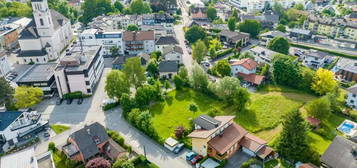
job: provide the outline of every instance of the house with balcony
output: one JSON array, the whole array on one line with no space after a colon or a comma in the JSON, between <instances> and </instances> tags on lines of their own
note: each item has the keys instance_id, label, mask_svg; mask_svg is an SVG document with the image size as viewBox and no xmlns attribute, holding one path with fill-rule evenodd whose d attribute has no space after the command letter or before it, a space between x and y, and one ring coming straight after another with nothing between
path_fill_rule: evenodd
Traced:
<instances>
[{"instance_id":1,"label":"house with balcony","mask_svg":"<svg viewBox=\"0 0 357 168\"><path fill-rule=\"evenodd\" d=\"M155 15L153 14L143 14L142 17L142 24L145 25L154 25L155 23Z\"/></svg>"},{"instance_id":2,"label":"house with balcony","mask_svg":"<svg viewBox=\"0 0 357 168\"><path fill-rule=\"evenodd\" d=\"M276 56L274 55L280 54L276 52L266 48L259 46L257 46L247 51L251 53L252 53L253 56L256 62L257 60L258 64L263 63L265 63L270 64L274 58Z\"/></svg>"},{"instance_id":3,"label":"house with balcony","mask_svg":"<svg viewBox=\"0 0 357 168\"><path fill-rule=\"evenodd\" d=\"M135 55L143 52L149 54L155 51L155 38L154 31L150 30L151 31L125 31L124 34L123 38L124 48L124 53L130 55Z\"/></svg>"},{"instance_id":4,"label":"house with balcony","mask_svg":"<svg viewBox=\"0 0 357 168\"><path fill-rule=\"evenodd\" d=\"M354 81L357 82L357 60L346 58L340 58L336 64L336 65L332 70L335 74L336 78L343 81L350 82Z\"/></svg>"},{"instance_id":5,"label":"house with balcony","mask_svg":"<svg viewBox=\"0 0 357 168\"><path fill-rule=\"evenodd\" d=\"M201 21L208 21L207 14L206 15L207 8L205 7L195 7L190 9L190 13L192 20Z\"/></svg>"},{"instance_id":6,"label":"house with balcony","mask_svg":"<svg viewBox=\"0 0 357 168\"><path fill-rule=\"evenodd\" d=\"M104 155L114 161L115 160L120 157L127 155L127 151L120 146L109 137L105 129L102 125L97 122L87 125L86 125L81 129L73 133L69 136L67 140L67 144L62 147L63 152L72 160L83 162L85 163L91 159L95 157Z\"/></svg>"},{"instance_id":7,"label":"house with balcony","mask_svg":"<svg viewBox=\"0 0 357 168\"><path fill-rule=\"evenodd\" d=\"M172 36L162 36L158 38L155 43L156 51L159 51L163 53L163 48L165 47L179 45L178 40L177 41L176 37Z\"/></svg>"},{"instance_id":8,"label":"house with balcony","mask_svg":"<svg viewBox=\"0 0 357 168\"><path fill-rule=\"evenodd\" d=\"M179 64L182 64L183 63L182 54L183 56L183 51L181 47L177 46L165 46L167 47L163 47L163 51L162 53L164 60L169 61L175 61Z\"/></svg>"},{"instance_id":9,"label":"house with balcony","mask_svg":"<svg viewBox=\"0 0 357 168\"><path fill-rule=\"evenodd\" d=\"M41 118L41 114L36 111L31 111L27 109L16 111L0 111L0 153L6 152L10 150L19 144L27 142L37 137L37 133L43 131L48 125L48 121L42 120Z\"/></svg>"},{"instance_id":10,"label":"house with balcony","mask_svg":"<svg viewBox=\"0 0 357 168\"><path fill-rule=\"evenodd\" d=\"M311 68L316 69L324 67L324 66L328 61L328 54L325 52L323 52L315 50L310 50L306 52L305 53L303 56L303 65L304 65Z\"/></svg>"},{"instance_id":11,"label":"house with balcony","mask_svg":"<svg viewBox=\"0 0 357 168\"><path fill-rule=\"evenodd\" d=\"M240 46L246 46L250 39L250 35L246 33L230 31L228 30L224 30L219 33L220 39L222 42L228 46L233 47L238 43L240 43Z\"/></svg>"},{"instance_id":12,"label":"house with balcony","mask_svg":"<svg viewBox=\"0 0 357 168\"><path fill-rule=\"evenodd\" d=\"M303 29L299 29L296 28L292 29L289 33L289 37L294 39L296 40L303 41L310 40L312 37L312 32L309 30Z\"/></svg>"},{"instance_id":13,"label":"house with balcony","mask_svg":"<svg viewBox=\"0 0 357 168\"><path fill-rule=\"evenodd\" d=\"M243 80L253 85L259 85L263 82L264 78L264 76L256 74L256 71L258 64L257 62L250 58L244 58L246 59L236 60L231 60L229 61L231 68L231 74L232 76L242 78L242 80Z\"/></svg>"},{"instance_id":14,"label":"house with balcony","mask_svg":"<svg viewBox=\"0 0 357 168\"><path fill-rule=\"evenodd\" d=\"M249 133L243 128L234 122L235 116L217 116L213 118L209 116L205 115L201 115L193 121L195 125L194 131L189 134L188 137L191 138L192 146L192 150L197 153L203 156L207 156L212 157L219 160L229 159L237 150L241 150L247 154L253 157L257 157L264 160L273 157L274 153L273 148L268 147L266 142L255 136Z\"/></svg>"}]
</instances>

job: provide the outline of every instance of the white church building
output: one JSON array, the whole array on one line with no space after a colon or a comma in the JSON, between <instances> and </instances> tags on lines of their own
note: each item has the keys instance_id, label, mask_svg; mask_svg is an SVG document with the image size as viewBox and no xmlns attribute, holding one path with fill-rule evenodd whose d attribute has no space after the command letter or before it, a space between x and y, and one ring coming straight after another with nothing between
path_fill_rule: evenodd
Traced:
<instances>
[{"instance_id":1,"label":"white church building","mask_svg":"<svg viewBox=\"0 0 357 168\"><path fill-rule=\"evenodd\" d=\"M18 56L18 60L20 64L39 63L46 63L50 61L58 59L62 50L69 44L72 38L73 34L71 28L71 24L69 19L64 16L53 9L49 9L48 5L47 0L31 0L33 12L33 19L28 25L22 32L19 37L19 42L21 50L20 54Z\"/></svg>"}]
</instances>

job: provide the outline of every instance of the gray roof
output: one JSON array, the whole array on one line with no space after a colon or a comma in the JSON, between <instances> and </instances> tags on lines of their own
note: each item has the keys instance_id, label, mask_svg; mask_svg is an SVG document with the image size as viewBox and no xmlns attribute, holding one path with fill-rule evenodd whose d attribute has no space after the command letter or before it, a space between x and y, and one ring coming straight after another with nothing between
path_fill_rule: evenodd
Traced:
<instances>
[{"instance_id":1,"label":"gray roof","mask_svg":"<svg viewBox=\"0 0 357 168\"><path fill-rule=\"evenodd\" d=\"M57 65L56 63L49 63L47 64L36 64L32 65L29 69L20 76L17 78L16 82L21 82L19 83L26 82L46 82L54 75L54 71Z\"/></svg>"},{"instance_id":2,"label":"gray roof","mask_svg":"<svg viewBox=\"0 0 357 168\"><path fill-rule=\"evenodd\" d=\"M35 39L39 38L39 36L35 25L35 21L33 19L22 31L19 36L19 39Z\"/></svg>"},{"instance_id":3,"label":"gray roof","mask_svg":"<svg viewBox=\"0 0 357 168\"><path fill-rule=\"evenodd\" d=\"M41 49L43 50L21 50L21 51L17 57L34 57L41 56L45 56L47 53L45 49Z\"/></svg>"},{"instance_id":4,"label":"gray roof","mask_svg":"<svg viewBox=\"0 0 357 168\"><path fill-rule=\"evenodd\" d=\"M3 131L12 123L23 113L19 111L8 111L6 112L0 112L0 131Z\"/></svg>"},{"instance_id":5,"label":"gray roof","mask_svg":"<svg viewBox=\"0 0 357 168\"><path fill-rule=\"evenodd\" d=\"M282 36L280 37L284 37L288 36L284 33L280 31L271 31L264 33L258 36L263 37L269 36L273 37L277 37Z\"/></svg>"},{"instance_id":6,"label":"gray roof","mask_svg":"<svg viewBox=\"0 0 357 168\"><path fill-rule=\"evenodd\" d=\"M100 144L109 140L109 136L107 134L105 129L102 125L97 122L96 122L92 124L87 126L87 125L83 128L77 131L70 135L70 139L71 137L76 143L85 160L90 158L90 157L94 156L100 152L98 149L97 144Z\"/></svg>"},{"instance_id":7,"label":"gray roof","mask_svg":"<svg viewBox=\"0 0 357 168\"><path fill-rule=\"evenodd\" d=\"M179 44L176 38L172 36L161 36L156 42L155 44L158 45L175 45Z\"/></svg>"},{"instance_id":8,"label":"gray roof","mask_svg":"<svg viewBox=\"0 0 357 168\"><path fill-rule=\"evenodd\" d=\"M295 28L291 30L291 32L299 34L307 35L311 35L311 31L310 30L300 29Z\"/></svg>"},{"instance_id":9,"label":"gray roof","mask_svg":"<svg viewBox=\"0 0 357 168\"><path fill-rule=\"evenodd\" d=\"M348 92L355 94L357 94L357 84L354 85L346 89Z\"/></svg>"},{"instance_id":10,"label":"gray roof","mask_svg":"<svg viewBox=\"0 0 357 168\"><path fill-rule=\"evenodd\" d=\"M177 61L161 61L159 64L159 72L177 72L179 67L178 68L178 64Z\"/></svg>"},{"instance_id":11,"label":"gray roof","mask_svg":"<svg viewBox=\"0 0 357 168\"><path fill-rule=\"evenodd\" d=\"M357 73L357 60L345 58L340 58L336 65L338 69L346 71L351 72Z\"/></svg>"},{"instance_id":12,"label":"gray roof","mask_svg":"<svg viewBox=\"0 0 357 168\"><path fill-rule=\"evenodd\" d=\"M314 50L309 50L306 54L306 56L310 57L314 57L320 59L322 59L326 57L327 55L328 57L328 53L320 51Z\"/></svg>"},{"instance_id":13,"label":"gray roof","mask_svg":"<svg viewBox=\"0 0 357 168\"><path fill-rule=\"evenodd\" d=\"M321 157L321 161L329 166L329 167L334 168L356 168L357 166L357 144L341 136L336 136L332 143Z\"/></svg>"},{"instance_id":14,"label":"gray roof","mask_svg":"<svg viewBox=\"0 0 357 168\"><path fill-rule=\"evenodd\" d=\"M173 51L178 53L183 54L183 51L181 47L177 46L167 46L163 47L163 55L167 55L165 54L172 52Z\"/></svg>"},{"instance_id":15,"label":"gray roof","mask_svg":"<svg viewBox=\"0 0 357 168\"><path fill-rule=\"evenodd\" d=\"M194 120L194 123L198 125L202 128L206 130L210 130L218 127L221 123L221 121L219 121L207 115L200 115L199 117Z\"/></svg>"}]
</instances>

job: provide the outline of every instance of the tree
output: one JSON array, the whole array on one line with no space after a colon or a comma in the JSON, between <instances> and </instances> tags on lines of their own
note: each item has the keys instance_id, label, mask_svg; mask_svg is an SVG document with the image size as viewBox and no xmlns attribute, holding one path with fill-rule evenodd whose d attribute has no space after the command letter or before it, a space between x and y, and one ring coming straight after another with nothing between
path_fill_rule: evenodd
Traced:
<instances>
[{"instance_id":1,"label":"tree","mask_svg":"<svg viewBox=\"0 0 357 168\"><path fill-rule=\"evenodd\" d=\"M116 0L114 4L114 6L118 11L123 12L124 6L119 0Z\"/></svg>"},{"instance_id":2,"label":"tree","mask_svg":"<svg viewBox=\"0 0 357 168\"><path fill-rule=\"evenodd\" d=\"M236 8L234 8L232 13L232 17L234 17L237 22L238 19L238 12Z\"/></svg>"},{"instance_id":3,"label":"tree","mask_svg":"<svg viewBox=\"0 0 357 168\"><path fill-rule=\"evenodd\" d=\"M234 94L240 87L240 82L238 78L230 77L225 77L220 80L214 83L210 83L208 87L210 91L216 95L219 99L226 101L229 103L232 103L233 101Z\"/></svg>"},{"instance_id":4,"label":"tree","mask_svg":"<svg viewBox=\"0 0 357 168\"><path fill-rule=\"evenodd\" d=\"M151 59L148 64L146 70L149 74L150 76L156 79L158 77L159 73L159 67L157 61L155 59Z\"/></svg>"},{"instance_id":5,"label":"tree","mask_svg":"<svg viewBox=\"0 0 357 168\"><path fill-rule=\"evenodd\" d=\"M197 61L196 62L200 63L204 58L207 54L207 48L204 42L200 40L198 41L193 45L192 54L193 59Z\"/></svg>"},{"instance_id":6,"label":"tree","mask_svg":"<svg viewBox=\"0 0 357 168\"><path fill-rule=\"evenodd\" d=\"M179 69L178 74L179 77L183 80L185 85L187 85L189 80L188 72L185 66L181 66Z\"/></svg>"},{"instance_id":7,"label":"tree","mask_svg":"<svg viewBox=\"0 0 357 168\"><path fill-rule=\"evenodd\" d=\"M217 56L216 50L213 46L212 48L209 48L209 55L211 59L215 59Z\"/></svg>"},{"instance_id":8,"label":"tree","mask_svg":"<svg viewBox=\"0 0 357 168\"><path fill-rule=\"evenodd\" d=\"M215 38L209 41L209 48L213 48L217 51L221 49L222 49L222 46L223 48L221 41L220 43L219 39Z\"/></svg>"},{"instance_id":9,"label":"tree","mask_svg":"<svg viewBox=\"0 0 357 168\"><path fill-rule=\"evenodd\" d=\"M304 5L302 3L298 3L294 5L294 8L298 10L304 10Z\"/></svg>"},{"instance_id":10,"label":"tree","mask_svg":"<svg viewBox=\"0 0 357 168\"><path fill-rule=\"evenodd\" d=\"M300 161L305 162L311 155L309 146L306 140L307 135L306 132L306 126L304 122L304 120L298 110L294 110L288 114L283 122L283 129L277 142L276 149L280 156L291 161L294 163L298 161Z\"/></svg>"},{"instance_id":11,"label":"tree","mask_svg":"<svg viewBox=\"0 0 357 168\"><path fill-rule=\"evenodd\" d=\"M313 82L311 87L315 92L316 93L320 95L324 95L330 92L334 91L338 84L337 83L335 79L334 81L334 76L333 72L330 71L322 68L319 68L316 72L314 78L313 77Z\"/></svg>"},{"instance_id":12,"label":"tree","mask_svg":"<svg viewBox=\"0 0 357 168\"><path fill-rule=\"evenodd\" d=\"M28 108L33 106L41 102L43 96L43 92L40 88L34 87L20 86L15 89L14 99L15 97L16 104L15 104L17 108Z\"/></svg>"},{"instance_id":13,"label":"tree","mask_svg":"<svg viewBox=\"0 0 357 168\"><path fill-rule=\"evenodd\" d=\"M181 90L182 89L184 85L184 81L182 80L180 76L176 75L175 76L174 74L173 81L177 90Z\"/></svg>"},{"instance_id":14,"label":"tree","mask_svg":"<svg viewBox=\"0 0 357 168\"><path fill-rule=\"evenodd\" d=\"M303 89L307 91L311 91L311 87L313 80L314 75L315 77L315 71L311 70L311 69L306 67L302 67L300 71L301 77L302 75L301 80L299 88Z\"/></svg>"},{"instance_id":15,"label":"tree","mask_svg":"<svg viewBox=\"0 0 357 168\"><path fill-rule=\"evenodd\" d=\"M130 161L126 161L123 163L122 164L120 168L135 168L135 165Z\"/></svg>"},{"instance_id":16,"label":"tree","mask_svg":"<svg viewBox=\"0 0 357 168\"><path fill-rule=\"evenodd\" d=\"M144 0L133 0L130 5L129 8L130 8L130 12L133 14L142 14L149 13L151 12L151 8L149 4L148 3L143 1Z\"/></svg>"},{"instance_id":17,"label":"tree","mask_svg":"<svg viewBox=\"0 0 357 168\"><path fill-rule=\"evenodd\" d=\"M128 95L130 94L124 93L120 99L120 104L123 110L124 117L126 117L128 112L130 112L135 106L135 100Z\"/></svg>"},{"instance_id":18,"label":"tree","mask_svg":"<svg viewBox=\"0 0 357 168\"><path fill-rule=\"evenodd\" d=\"M105 83L105 90L107 94L110 98L116 98L117 100L121 100L120 99L124 93L129 94L130 92L130 84L128 80L127 79L126 75L122 72L118 70L111 70L111 72L107 75Z\"/></svg>"},{"instance_id":19,"label":"tree","mask_svg":"<svg viewBox=\"0 0 357 168\"><path fill-rule=\"evenodd\" d=\"M4 104L6 104L10 103L13 97L14 89L10 86L9 82L6 81L4 77L0 77L0 106Z\"/></svg>"},{"instance_id":20,"label":"tree","mask_svg":"<svg viewBox=\"0 0 357 168\"><path fill-rule=\"evenodd\" d=\"M188 29L185 33L185 39L192 44L193 44L197 41L199 40L203 40L206 36L206 32L204 31L202 27L195 25L192 26L192 27Z\"/></svg>"},{"instance_id":21,"label":"tree","mask_svg":"<svg viewBox=\"0 0 357 168\"><path fill-rule=\"evenodd\" d=\"M227 24L230 31L235 31L236 29L236 18L234 17L230 17L228 20Z\"/></svg>"},{"instance_id":22,"label":"tree","mask_svg":"<svg viewBox=\"0 0 357 168\"><path fill-rule=\"evenodd\" d=\"M289 43L287 39L283 37L274 37L269 43L267 47L272 50L283 54L289 54L289 47L290 47Z\"/></svg>"},{"instance_id":23,"label":"tree","mask_svg":"<svg viewBox=\"0 0 357 168\"><path fill-rule=\"evenodd\" d=\"M312 101L308 103L307 107L306 105L306 110L309 115L319 119L324 119L328 118L328 117L331 113L331 104L328 97L326 96L319 98Z\"/></svg>"},{"instance_id":24,"label":"tree","mask_svg":"<svg viewBox=\"0 0 357 168\"><path fill-rule=\"evenodd\" d=\"M84 23L86 24L90 22L91 20L97 16L104 15L102 14L107 14L114 11L114 8L110 0L85 0L83 4L81 6L83 13L80 20Z\"/></svg>"},{"instance_id":25,"label":"tree","mask_svg":"<svg viewBox=\"0 0 357 168\"><path fill-rule=\"evenodd\" d=\"M54 142L50 142L48 145L48 151L56 152L54 151L56 151L56 147Z\"/></svg>"},{"instance_id":26,"label":"tree","mask_svg":"<svg viewBox=\"0 0 357 168\"><path fill-rule=\"evenodd\" d=\"M238 27L241 32L245 32L250 34L252 37L256 37L258 35L262 28L262 26L260 22L255 20L251 20L247 19L248 20L244 20L244 22L240 23Z\"/></svg>"},{"instance_id":27,"label":"tree","mask_svg":"<svg viewBox=\"0 0 357 168\"><path fill-rule=\"evenodd\" d=\"M71 23L74 23L78 18L78 10L71 6L65 1L57 0L48 0L48 5L50 9L53 9L60 13L71 20Z\"/></svg>"},{"instance_id":28,"label":"tree","mask_svg":"<svg viewBox=\"0 0 357 168\"><path fill-rule=\"evenodd\" d=\"M175 136L177 139L181 139L184 135L185 129L183 126L178 126L177 128L176 126L175 132L174 130Z\"/></svg>"},{"instance_id":29,"label":"tree","mask_svg":"<svg viewBox=\"0 0 357 168\"><path fill-rule=\"evenodd\" d=\"M207 13L207 18L211 21L215 20L217 17L217 12L215 8L211 6L209 6L206 11Z\"/></svg>"},{"instance_id":30,"label":"tree","mask_svg":"<svg viewBox=\"0 0 357 168\"><path fill-rule=\"evenodd\" d=\"M139 57L134 57L127 59L123 69L124 74L126 75L129 82L129 83L137 88L143 84L146 80L145 70L141 65L141 61Z\"/></svg>"},{"instance_id":31,"label":"tree","mask_svg":"<svg viewBox=\"0 0 357 168\"><path fill-rule=\"evenodd\" d=\"M298 87L301 80L301 78L300 69L298 65L294 63L292 59L285 55L277 55L276 57L275 55L275 60L273 62L273 74L275 82L279 84L297 88Z\"/></svg>"},{"instance_id":32,"label":"tree","mask_svg":"<svg viewBox=\"0 0 357 168\"><path fill-rule=\"evenodd\" d=\"M119 48L116 46L114 46L110 48L110 51L112 55L112 57L116 57L119 56Z\"/></svg>"},{"instance_id":33,"label":"tree","mask_svg":"<svg viewBox=\"0 0 357 168\"><path fill-rule=\"evenodd\" d=\"M215 64L214 68L218 74L220 74L221 77L230 76L231 74L231 68L229 62L228 64L228 60L224 59L223 59L219 61L218 61L216 65Z\"/></svg>"},{"instance_id":34,"label":"tree","mask_svg":"<svg viewBox=\"0 0 357 168\"><path fill-rule=\"evenodd\" d=\"M251 52L246 52L242 53L239 57L239 59L250 58L254 58L254 57Z\"/></svg>"},{"instance_id":35,"label":"tree","mask_svg":"<svg viewBox=\"0 0 357 168\"><path fill-rule=\"evenodd\" d=\"M136 89L135 99L136 105L137 105L141 108L143 108L149 105L151 101L160 100L162 97L161 86L160 82L157 81L154 85L150 85L146 84Z\"/></svg>"},{"instance_id":36,"label":"tree","mask_svg":"<svg viewBox=\"0 0 357 168\"><path fill-rule=\"evenodd\" d=\"M201 91L206 91L208 84L208 76L206 72L196 63L195 63L191 69L192 72L191 73L190 79L191 85L194 89Z\"/></svg>"},{"instance_id":37,"label":"tree","mask_svg":"<svg viewBox=\"0 0 357 168\"><path fill-rule=\"evenodd\" d=\"M138 31L139 29L139 27L138 26L134 24L130 24L129 26L128 24L127 31Z\"/></svg>"},{"instance_id":38,"label":"tree","mask_svg":"<svg viewBox=\"0 0 357 168\"><path fill-rule=\"evenodd\" d=\"M285 14L285 10L284 7L280 4L281 3L275 2L273 6L273 11L279 15L281 17Z\"/></svg>"},{"instance_id":39,"label":"tree","mask_svg":"<svg viewBox=\"0 0 357 168\"><path fill-rule=\"evenodd\" d=\"M189 111L193 112L194 113L198 111L198 108L196 104L193 103L189 105Z\"/></svg>"},{"instance_id":40,"label":"tree","mask_svg":"<svg viewBox=\"0 0 357 168\"><path fill-rule=\"evenodd\" d=\"M0 1L0 18L13 17L32 17L32 10L31 6L25 3L15 2L16 1L12 2Z\"/></svg>"},{"instance_id":41,"label":"tree","mask_svg":"<svg viewBox=\"0 0 357 168\"><path fill-rule=\"evenodd\" d=\"M286 28L283 24L279 24L276 28L276 30L280 31L285 33L286 32Z\"/></svg>"},{"instance_id":42,"label":"tree","mask_svg":"<svg viewBox=\"0 0 357 168\"><path fill-rule=\"evenodd\" d=\"M164 85L165 89L168 89L172 87L169 81L167 80L165 80Z\"/></svg>"},{"instance_id":43,"label":"tree","mask_svg":"<svg viewBox=\"0 0 357 168\"><path fill-rule=\"evenodd\" d=\"M250 101L250 94L246 88L243 88L241 87L237 89L233 94L233 104L237 109L238 111L242 111L247 105Z\"/></svg>"},{"instance_id":44,"label":"tree","mask_svg":"<svg viewBox=\"0 0 357 168\"><path fill-rule=\"evenodd\" d=\"M99 157L89 160L85 166L85 168L111 168L111 165L109 161L101 157Z\"/></svg>"}]
</instances>

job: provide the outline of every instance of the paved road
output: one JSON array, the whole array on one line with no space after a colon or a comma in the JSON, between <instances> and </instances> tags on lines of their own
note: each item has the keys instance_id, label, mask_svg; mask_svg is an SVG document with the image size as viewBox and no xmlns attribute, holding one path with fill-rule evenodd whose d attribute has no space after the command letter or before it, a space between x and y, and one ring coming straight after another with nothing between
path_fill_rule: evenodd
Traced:
<instances>
[{"instance_id":1,"label":"paved road","mask_svg":"<svg viewBox=\"0 0 357 168\"><path fill-rule=\"evenodd\" d=\"M49 120L50 124L67 124L72 126L72 129L56 136L50 138L50 140L43 142L36 147L36 153L39 154L44 152L47 150L49 141L53 141L60 146L64 145L68 136L69 135L80 128L85 124L94 122L98 122L104 125L110 129L112 129L120 133L124 138L127 143L133 147L133 150L140 154L144 154L144 145L145 145L147 157L150 161L156 164L162 168L188 168L192 167L183 159L187 150L183 151L179 155L175 155L167 150L161 145L158 144L142 133L128 124L122 117L122 112L120 108L104 112L100 106L101 102L107 97L104 90L105 80L105 76L111 69L107 66L104 71L101 79L93 96L84 100L83 104L79 105L74 101L71 105L67 105L64 101L61 105L55 105L55 100L53 99L45 101L38 106L37 110L42 113L44 118Z\"/></svg>"}]
</instances>

